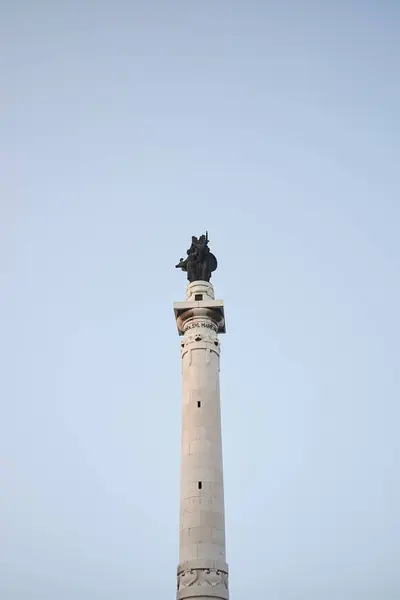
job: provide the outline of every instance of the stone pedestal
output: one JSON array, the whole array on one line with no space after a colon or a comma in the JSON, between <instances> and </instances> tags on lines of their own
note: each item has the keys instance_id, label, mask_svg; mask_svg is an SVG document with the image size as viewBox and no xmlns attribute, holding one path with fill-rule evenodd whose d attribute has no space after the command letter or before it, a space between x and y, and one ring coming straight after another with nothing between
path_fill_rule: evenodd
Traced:
<instances>
[{"instance_id":1,"label":"stone pedestal","mask_svg":"<svg viewBox=\"0 0 400 600\"><path fill-rule=\"evenodd\" d=\"M218 333L225 333L224 307L222 301L215 300L211 283L201 281L191 283L187 286L186 301L173 304L179 333L182 337L181 343L183 398L181 464L180 528L179 563L177 574L177 600L189 599L204 600L212 598L228 600L228 567L226 563L223 474L219 380L220 346Z\"/></svg>"}]
</instances>

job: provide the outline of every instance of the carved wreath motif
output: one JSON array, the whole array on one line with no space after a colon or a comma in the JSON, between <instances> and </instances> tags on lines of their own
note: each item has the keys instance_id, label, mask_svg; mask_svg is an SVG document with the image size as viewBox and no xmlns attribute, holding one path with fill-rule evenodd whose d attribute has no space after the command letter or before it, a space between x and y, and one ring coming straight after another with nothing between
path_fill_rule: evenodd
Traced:
<instances>
[{"instance_id":1,"label":"carved wreath motif","mask_svg":"<svg viewBox=\"0 0 400 600\"><path fill-rule=\"evenodd\" d=\"M214 587L222 584L228 590L228 574L220 570L214 569L188 569L179 574L178 579L178 590L193 586L207 586Z\"/></svg>"},{"instance_id":2,"label":"carved wreath motif","mask_svg":"<svg viewBox=\"0 0 400 600\"><path fill-rule=\"evenodd\" d=\"M178 582L178 589L182 589L190 586L194 584L196 581L198 577L198 572L195 570L186 570L179 575Z\"/></svg>"},{"instance_id":3,"label":"carved wreath motif","mask_svg":"<svg viewBox=\"0 0 400 600\"><path fill-rule=\"evenodd\" d=\"M203 577L204 579L210 586L214 587L219 584L223 583L223 576L221 571L217 570L205 569L203 572Z\"/></svg>"}]
</instances>

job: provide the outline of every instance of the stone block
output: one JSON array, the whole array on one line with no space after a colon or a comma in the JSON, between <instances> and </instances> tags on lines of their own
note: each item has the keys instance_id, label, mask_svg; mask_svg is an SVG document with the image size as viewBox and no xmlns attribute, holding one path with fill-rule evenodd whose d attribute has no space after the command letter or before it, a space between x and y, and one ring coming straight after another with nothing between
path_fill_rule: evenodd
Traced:
<instances>
[{"instance_id":1,"label":"stone block","mask_svg":"<svg viewBox=\"0 0 400 600\"><path fill-rule=\"evenodd\" d=\"M208 542L204 543L197 543L197 558L204 559L225 560L225 551L224 547L219 545Z\"/></svg>"}]
</instances>

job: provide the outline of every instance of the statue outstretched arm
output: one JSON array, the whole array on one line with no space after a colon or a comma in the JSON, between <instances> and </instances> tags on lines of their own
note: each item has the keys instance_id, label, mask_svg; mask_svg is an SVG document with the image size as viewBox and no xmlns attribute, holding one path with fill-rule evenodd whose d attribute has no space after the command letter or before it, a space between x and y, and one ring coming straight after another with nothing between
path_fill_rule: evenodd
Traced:
<instances>
[{"instance_id":1,"label":"statue outstretched arm","mask_svg":"<svg viewBox=\"0 0 400 600\"><path fill-rule=\"evenodd\" d=\"M185 260L182 258L181 257L179 263L175 265L175 268L180 268L184 271L188 270L187 269L187 260Z\"/></svg>"}]
</instances>

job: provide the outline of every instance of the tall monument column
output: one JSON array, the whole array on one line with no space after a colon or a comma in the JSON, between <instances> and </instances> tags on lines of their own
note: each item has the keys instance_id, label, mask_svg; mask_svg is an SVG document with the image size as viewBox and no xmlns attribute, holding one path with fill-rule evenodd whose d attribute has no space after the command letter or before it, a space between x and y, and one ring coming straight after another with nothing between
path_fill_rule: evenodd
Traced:
<instances>
[{"instance_id":1,"label":"tall monument column","mask_svg":"<svg viewBox=\"0 0 400 600\"><path fill-rule=\"evenodd\" d=\"M228 566L226 562L224 500L219 376L220 364L220 343L217 334L225 332L224 307L222 301L215 300L213 287L209 281L212 271L216 269L216 258L209 252L207 235L199 238L193 238L187 261L181 260L178 266L188 273L188 283L185 302L175 302L174 308L178 332L182 336L181 345L183 394L181 459L179 563L177 573L177 600L191 599L202 600L218 599L228 600ZM196 279L199 275L205 279Z\"/></svg>"}]
</instances>

